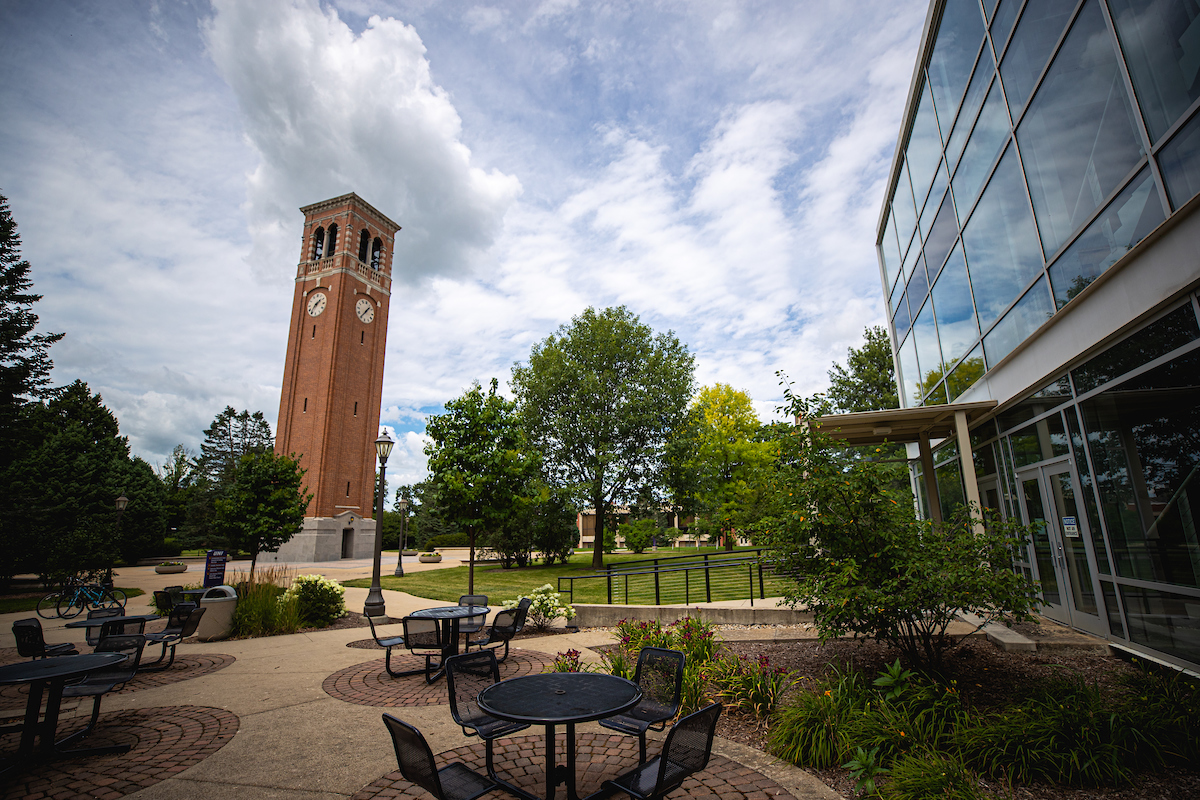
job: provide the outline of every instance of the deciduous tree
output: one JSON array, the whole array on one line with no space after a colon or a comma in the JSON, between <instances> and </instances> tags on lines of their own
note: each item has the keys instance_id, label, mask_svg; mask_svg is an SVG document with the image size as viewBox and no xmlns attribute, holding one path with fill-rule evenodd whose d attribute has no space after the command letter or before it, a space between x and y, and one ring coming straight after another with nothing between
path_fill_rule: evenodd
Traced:
<instances>
[{"instance_id":1,"label":"deciduous tree","mask_svg":"<svg viewBox=\"0 0 1200 800\"><path fill-rule=\"evenodd\" d=\"M671 433L683 422L693 387L694 358L672 332L656 334L623 306L599 311L589 308L532 349L528 363L514 366L512 382L520 403L522 423L534 447L541 453L550 483L569 489L576 499L595 508L597 524L592 566L603 567L604 520L614 503L632 502L650 486L664 486L664 452Z\"/></svg>"},{"instance_id":2,"label":"deciduous tree","mask_svg":"<svg viewBox=\"0 0 1200 800\"><path fill-rule=\"evenodd\" d=\"M251 581L259 552L275 552L301 530L305 512L313 495L302 490L302 483L305 472L294 456L279 455L271 449L244 454L239 460L235 476L224 496L215 501L219 522L230 532L233 546L251 553Z\"/></svg>"}]
</instances>

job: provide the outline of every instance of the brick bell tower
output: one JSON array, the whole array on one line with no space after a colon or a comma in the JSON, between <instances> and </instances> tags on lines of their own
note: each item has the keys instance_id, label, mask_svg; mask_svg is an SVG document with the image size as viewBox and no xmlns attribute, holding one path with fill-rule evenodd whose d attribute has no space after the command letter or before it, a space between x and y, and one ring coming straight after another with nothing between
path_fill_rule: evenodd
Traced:
<instances>
[{"instance_id":1,"label":"brick bell tower","mask_svg":"<svg viewBox=\"0 0 1200 800\"><path fill-rule=\"evenodd\" d=\"M276 452L298 454L312 498L303 529L276 554L263 554L275 561L317 561L367 557L373 554L376 451L373 443L378 436L391 280L392 243L400 226L353 193L300 208L305 218L296 280L276 437Z\"/></svg>"}]
</instances>

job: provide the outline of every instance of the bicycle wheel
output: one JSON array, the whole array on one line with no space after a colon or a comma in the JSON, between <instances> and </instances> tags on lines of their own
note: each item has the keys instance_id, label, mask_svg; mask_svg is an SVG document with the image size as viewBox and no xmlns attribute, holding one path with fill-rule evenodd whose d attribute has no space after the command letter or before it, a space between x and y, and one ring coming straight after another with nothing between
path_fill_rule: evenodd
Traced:
<instances>
[{"instance_id":1,"label":"bicycle wheel","mask_svg":"<svg viewBox=\"0 0 1200 800\"><path fill-rule=\"evenodd\" d=\"M55 592L45 596L38 602L37 609L37 614L43 618L48 619L53 619L58 617L57 605L61 596L61 592Z\"/></svg>"},{"instance_id":2,"label":"bicycle wheel","mask_svg":"<svg viewBox=\"0 0 1200 800\"><path fill-rule=\"evenodd\" d=\"M125 593L118 589L110 589L105 592L99 603L100 607L105 608L119 608L124 609L127 599Z\"/></svg>"},{"instance_id":3,"label":"bicycle wheel","mask_svg":"<svg viewBox=\"0 0 1200 800\"><path fill-rule=\"evenodd\" d=\"M86 604L86 600L82 591L78 590L72 590L62 594L56 606L58 615L63 618L72 618L79 615L83 611Z\"/></svg>"}]
</instances>

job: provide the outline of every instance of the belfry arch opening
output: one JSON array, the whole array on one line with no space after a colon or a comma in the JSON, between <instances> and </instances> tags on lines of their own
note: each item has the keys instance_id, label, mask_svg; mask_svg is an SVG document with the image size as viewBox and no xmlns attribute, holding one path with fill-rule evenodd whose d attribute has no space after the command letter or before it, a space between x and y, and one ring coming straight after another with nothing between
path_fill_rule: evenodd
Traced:
<instances>
[{"instance_id":1,"label":"belfry arch opening","mask_svg":"<svg viewBox=\"0 0 1200 800\"><path fill-rule=\"evenodd\" d=\"M325 237L325 229L322 227L318 227L313 234L313 249L312 258L315 260L322 258L324 253Z\"/></svg>"}]
</instances>

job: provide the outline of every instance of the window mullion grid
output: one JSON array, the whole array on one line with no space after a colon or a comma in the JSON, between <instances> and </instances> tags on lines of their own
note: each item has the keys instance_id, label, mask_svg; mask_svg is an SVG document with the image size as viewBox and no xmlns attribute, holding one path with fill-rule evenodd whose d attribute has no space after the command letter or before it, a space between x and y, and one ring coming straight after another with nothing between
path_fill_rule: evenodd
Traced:
<instances>
[{"instance_id":1,"label":"window mullion grid","mask_svg":"<svg viewBox=\"0 0 1200 800\"><path fill-rule=\"evenodd\" d=\"M1076 425L1081 434L1083 459L1089 471L1089 480L1091 485L1089 491L1098 510L1104 507L1099 494L1095 468L1090 452L1090 448L1087 444L1087 436L1079 406L1078 401L1072 400L1064 412L1074 415ZM1116 571L1112 556L1112 549L1108 534L1107 524L1103 514L1097 513L1101 537L1105 547L1105 553L1109 571L1107 575L1111 578L1116 575ZM1076 449L1070 433L1071 426L1067 425L1067 432L1068 445L1074 458ZM1071 380L1072 393L1074 396L1074 386ZM1088 525L1091 526L1091 520L1088 518ZM1096 572L1096 578L1102 577ZM1069 379L1071 371L1067 372Z\"/></svg>"},{"instance_id":2,"label":"window mullion grid","mask_svg":"<svg viewBox=\"0 0 1200 800\"><path fill-rule=\"evenodd\" d=\"M987 26L989 42L992 41L992 48L996 56L997 68L1004 54L1012 43L1015 32L1021 21L1021 17L1029 0L1024 1L1019 9L1012 25L1009 31L1005 47L1003 51L997 51L994 42L991 37L991 30L993 20L989 20Z\"/></svg>"},{"instance_id":3,"label":"window mullion grid","mask_svg":"<svg viewBox=\"0 0 1200 800\"><path fill-rule=\"evenodd\" d=\"M1047 61L1025 100L1021 112L1021 119L1012 119L1014 129L1019 126L1021 120L1029 110L1033 100L1045 79L1059 52L1065 40L1071 32L1083 7L1090 0L1079 0L1071 14L1059 38L1056 42ZM1013 36L1016 32L1016 27L1014 23Z\"/></svg>"},{"instance_id":4,"label":"window mullion grid","mask_svg":"<svg viewBox=\"0 0 1200 800\"><path fill-rule=\"evenodd\" d=\"M1134 119L1143 152L1148 158L1150 166L1156 185L1156 191L1163 209L1165 217L1171 215L1171 205L1166 191L1165 184L1156 159L1149 157L1152 150L1152 144L1142 112L1140 101L1134 87L1126 60L1109 6L1108 0L1099 0L1101 11L1116 53L1118 70L1130 101L1134 109Z\"/></svg>"}]
</instances>

